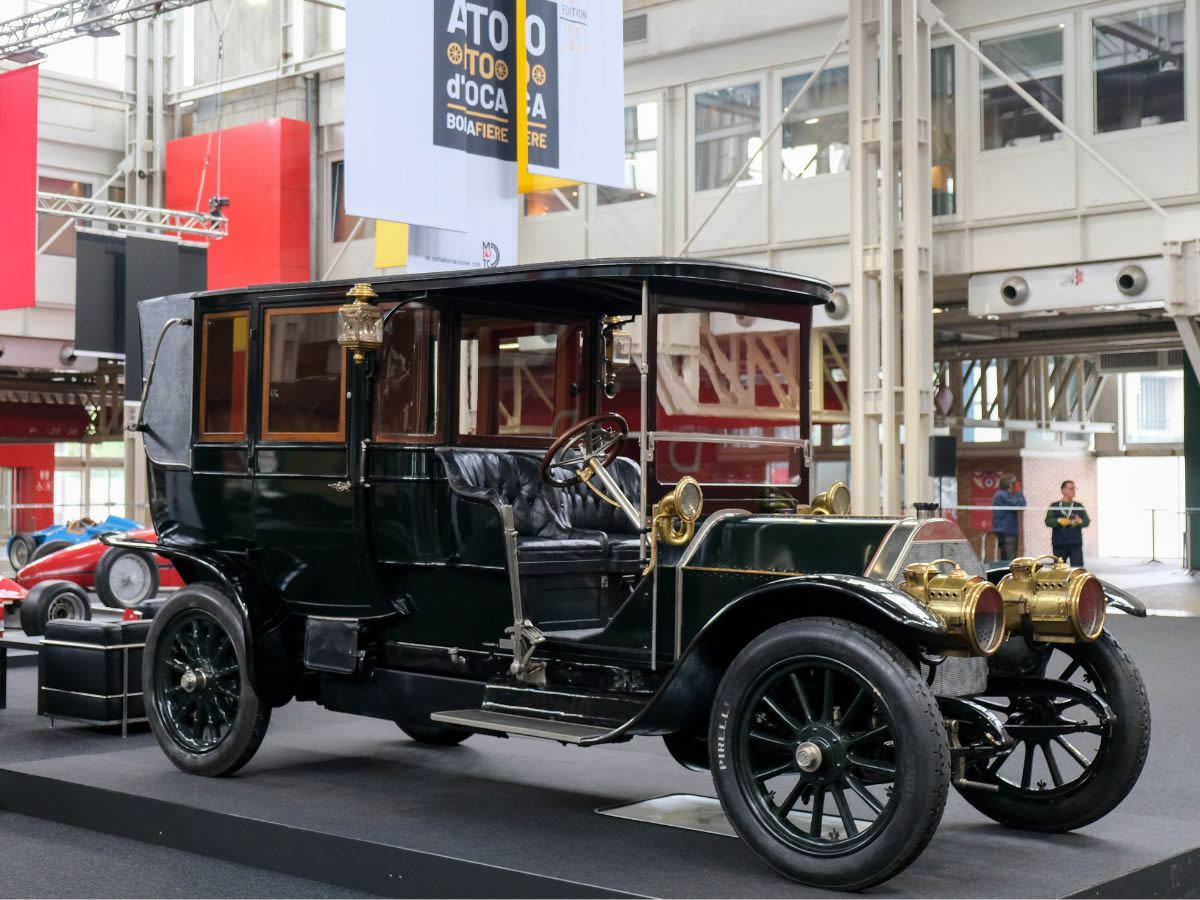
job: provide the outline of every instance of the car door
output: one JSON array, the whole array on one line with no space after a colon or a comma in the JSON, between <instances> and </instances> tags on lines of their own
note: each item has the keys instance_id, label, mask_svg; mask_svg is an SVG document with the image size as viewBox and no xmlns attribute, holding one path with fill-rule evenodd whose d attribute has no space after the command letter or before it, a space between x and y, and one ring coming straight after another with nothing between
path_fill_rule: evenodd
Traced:
<instances>
[{"instance_id":1,"label":"car door","mask_svg":"<svg viewBox=\"0 0 1200 900\"><path fill-rule=\"evenodd\" d=\"M296 611L319 615L357 617L375 614L374 568L368 552L357 457L359 424L353 397L359 373L336 341L337 306L264 307L262 315L258 436L254 451L255 527L261 578Z\"/></svg>"}]
</instances>

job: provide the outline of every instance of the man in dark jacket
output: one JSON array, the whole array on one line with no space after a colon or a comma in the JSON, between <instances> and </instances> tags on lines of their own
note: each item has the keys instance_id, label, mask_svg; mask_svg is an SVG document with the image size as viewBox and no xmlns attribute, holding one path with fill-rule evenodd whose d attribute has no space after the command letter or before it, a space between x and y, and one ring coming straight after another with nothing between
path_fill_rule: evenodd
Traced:
<instances>
[{"instance_id":1,"label":"man in dark jacket","mask_svg":"<svg viewBox=\"0 0 1200 900\"><path fill-rule=\"evenodd\" d=\"M1090 519L1083 505L1075 500L1075 483L1069 479L1061 483L1062 499L1051 505L1046 515L1045 524L1052 529L1052 551L1055 557L1067 560L1073 566L1083 566L1083 540L1082 529L1090 525Z\"/></svg>"},{"instance_id":2,"label":"man in dark jacket","mask_svg":"<svg viewBox=\"0 0 1200 900\"><path fill-rule=\"evenodd\" d=\"M1018 553L1019 517L1016 509L995 509L992 514L992 530L997 539L998 558L1006 561L1015 558ZM999 489L992 498L992 507L1025 507L1027 502L1015 477L1009 473L1000 478Z\"/></svg>"}]
</instances>

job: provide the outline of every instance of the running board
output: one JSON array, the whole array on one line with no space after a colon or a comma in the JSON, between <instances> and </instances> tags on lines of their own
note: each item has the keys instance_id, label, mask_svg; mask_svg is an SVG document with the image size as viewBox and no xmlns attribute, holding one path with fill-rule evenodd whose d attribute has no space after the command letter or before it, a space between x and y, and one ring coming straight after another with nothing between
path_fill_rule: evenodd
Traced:
<instances>
[{"instance_id":1,"label":"running board","mask_svg":"<svg viewBox=\"0 0 1200 900\"><path fill-rule=\"evenodd\" d=\"M553 740L565 743L576 744L590 743L611 733L611 728L564 722L529 716L523 716L478 709L436 711L429 716L435 722L463 727L479 731L520 735Z\"/></svg>"}]
</instances>

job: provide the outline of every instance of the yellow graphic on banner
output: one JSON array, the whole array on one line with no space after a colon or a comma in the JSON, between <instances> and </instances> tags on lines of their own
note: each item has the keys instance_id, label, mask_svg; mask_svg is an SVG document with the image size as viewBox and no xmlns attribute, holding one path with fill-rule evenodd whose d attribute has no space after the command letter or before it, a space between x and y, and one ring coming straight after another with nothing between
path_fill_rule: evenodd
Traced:
<instances>
[{"instance_id":1,"label":"yellow graphic on banner","mask_svg":"<svg viewBox=\"0 0 1200 900\"><path fill-rule=\"evenodd\" d=\"M408 265L409 224L380 220L376 220L375 267L380 269L404 266Z\"/></svg>"},{"instance_id":2,"label":"yellow graphic on banner","mask_svg":"<svg viewBox=\"0 0 1200 900\"><path fill-rule=\"evenodd\" d=\"M517 85L516 98L518 135L517 150L518 193L528 193L576 186L577 181L552 176L530 173L529 168L530 125L526 100L530 75L526 42L523 34L517 41ZM516 22L527 23L527 0L516 0ZM533 75L535 83L541 84L545 79L545 70L539 65Z\"/></svg>"}]
</instances>

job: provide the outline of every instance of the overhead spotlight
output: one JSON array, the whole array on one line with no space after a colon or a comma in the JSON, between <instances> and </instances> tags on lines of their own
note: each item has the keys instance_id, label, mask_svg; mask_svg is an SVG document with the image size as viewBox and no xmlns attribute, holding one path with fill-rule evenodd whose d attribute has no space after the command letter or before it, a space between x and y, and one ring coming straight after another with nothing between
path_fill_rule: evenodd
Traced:
<instances>
[{"instance_id":1,"label":"overhead spotlight","mask_svg":"<svg viewBox=\"0 0 1200 900\"><path fill-rule=\"evenodd\" d=\"M1124 266L1119 272L1116 281L1119 292L1126 296L1135 296L1140 294L1145 290L1147 283L1147 275L1145 271L1140 265L1132 264Z\"/></svg>"},{"instance_id":2,"label":"overhead spotlight","mask_svg":"<svg viewBox=\"0 0 1200 900\"><path fill-rule=\"evenodd\" d=\"M27 64L37 62L46 59L47 55L39 50L32 48L27 48L10 52L4 58L9 59L20 64Z\"/></svg>"},{"instance_id":3,"label":"overhead spotlight","mask_svg":"<svg viewBox=\"0 0 1200 900\"><path fill-rule=\"evenodd\" d=\"M1023 277L1014 275L1004 280L1000 288L1001 299L1009 306L1018 306L1024 303L1029 297L1029 285Z\"/></svg>"}]
</instances>

